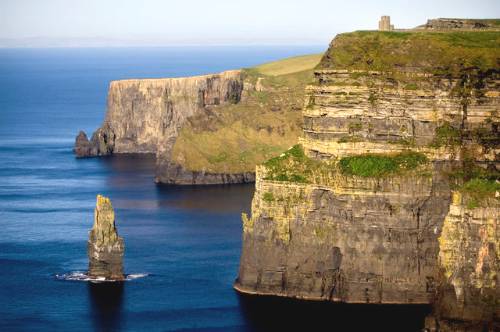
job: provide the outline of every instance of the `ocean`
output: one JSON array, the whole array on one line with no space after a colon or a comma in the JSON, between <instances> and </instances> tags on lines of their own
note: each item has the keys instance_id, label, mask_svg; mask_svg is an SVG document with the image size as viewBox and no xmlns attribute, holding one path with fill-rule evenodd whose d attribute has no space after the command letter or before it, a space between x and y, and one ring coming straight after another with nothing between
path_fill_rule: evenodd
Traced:
<instances>
[{"instance_id":1,"label":"ocean","mask_svg":"<svg viewBox=\"0 0 500 332\"><path fill-rule=\"evenodd\" d=\"M194 187L158 186L153 182L154 156L117 156L95 159L75 159L72 153L73 140L80 129L90 134L101 124L105 114L106 97L109 81L118 79L192 76L251 66L285 57L324 51L322 46L252 47L99 48L77 49L0 49L0 331L256 331L301 330L364 331L368 325L370 330L419 331L428 307L406 307L326 304L319 302L305 302L268 297L241 296L231 288L237 275L241 245L241 212L249 211L254 185ZM125 271L131 279L123 283L92 283L75 279L87 269L86 245L89 231L92 226L96 194L110 196L116 212L118 232L125 240Z\"/></svg>"}]
</instances>

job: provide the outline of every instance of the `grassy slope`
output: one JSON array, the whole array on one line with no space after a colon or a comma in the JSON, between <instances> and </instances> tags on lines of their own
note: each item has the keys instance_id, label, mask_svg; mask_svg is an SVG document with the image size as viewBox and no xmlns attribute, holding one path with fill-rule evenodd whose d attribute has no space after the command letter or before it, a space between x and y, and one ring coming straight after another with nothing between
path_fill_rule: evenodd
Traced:
<instances>
[{"instance_id":1,"label":"grassy slope","mask_svg":"<svg viewBox=\"0 0 500 332\"><path fill-rule=\"evenodd\" d=\"M263 86L263 91L251 91L239 104L216 107L206 114L192 118L183 126L174 146L172 155L173 161L192 171L204 171L218 173L229 173L252 172L257 165L289 148L297 142L298 137L301 133L302 117L301 113L305 97L305 87L313 78L313 69L320 60L320 54L287 59L244 70L246 83Z\"/></svg>"},{"instance_id":2,"label":"grassy slope","mask_svg":"<svg viewBox=\"0 0 500 332\"><path fill-rule=\"evenodd\" d=\"M254 68L259 72L264 75L272 76L276 76L289 74L298 72L308 70L315 67L321 60L322 54L314 54L308 55L300 56L289 58L283 60L272 62L260 65Z\"/></svg>"}]
</instances>

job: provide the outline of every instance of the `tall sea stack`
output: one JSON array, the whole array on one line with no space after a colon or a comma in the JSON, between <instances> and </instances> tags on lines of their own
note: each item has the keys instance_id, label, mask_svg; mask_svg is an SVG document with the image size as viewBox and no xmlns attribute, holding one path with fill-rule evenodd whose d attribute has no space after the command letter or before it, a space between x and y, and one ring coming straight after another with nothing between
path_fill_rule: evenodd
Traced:
<instances>
[{"instance_id":1,"label":"tall sea stack","mask_svg":"<svg viewBox=\"0 0 500 332\"><path fill-rule=\"evenodd\" d=\"M103 278L106 280L114 280L118 281L124 279L122 258L124 253L124 243L123 238L119 237L115 225L115 214L110 199L101 195L97 195L97 199L94 217L94 222L93 227L89 234L88 248L89 266L89 276L93 278Z\"/></svg>"}]
</instances>

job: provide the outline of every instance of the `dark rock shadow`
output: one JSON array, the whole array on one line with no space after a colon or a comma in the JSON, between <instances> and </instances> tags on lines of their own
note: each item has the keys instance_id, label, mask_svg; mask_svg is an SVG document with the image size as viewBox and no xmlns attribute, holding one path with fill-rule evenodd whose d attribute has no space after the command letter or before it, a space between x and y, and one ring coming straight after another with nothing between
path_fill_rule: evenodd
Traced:
<instances>
[{"instance_id":1,"label":"dark rock shadow","mask_svg":"<svg viewBox=\"0 0 500 332\"><path fill-rule=\"evenodd\" d=\"M335 331L393 331L420 332L424 327L425 316L430 312L430 305L388 305L366 304L343 304L318 301L304 301L277 297L245 295L239 294L238 298L243 316L250 331L320 331L324 330Z\"/></svg>"},{"instance_id":2,"label":"dark rock shadow","mask_svg":"<svg viewBox=\"0 0 500 332\"><path fill-rule=\"evenodd\" d=\"M90 314L92 319L92 323L94 327L94 331L117 331L121 330L122 324L122 315L124 295L124 282L115 282L91 283L88 283L88 291L90 299Z\"/></svg>"}]
</instances>

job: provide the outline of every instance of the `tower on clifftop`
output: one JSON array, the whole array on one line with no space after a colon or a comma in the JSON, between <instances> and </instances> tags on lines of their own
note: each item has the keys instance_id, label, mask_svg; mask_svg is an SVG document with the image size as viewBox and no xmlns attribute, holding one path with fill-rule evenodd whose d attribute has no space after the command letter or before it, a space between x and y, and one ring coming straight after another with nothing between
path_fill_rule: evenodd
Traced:
<instances>
[{"instance_id":1,"label":"tower on clifftop","mask_svg":"<svg viewBox=\"0 0 500 332\"><path fill-rule=\"evenodd\" d=\"M390 24L390 16L382 16L379 22L379 30L382 31L390 31L394 30L394 26Z\"/></svg>"}]
</instances>

